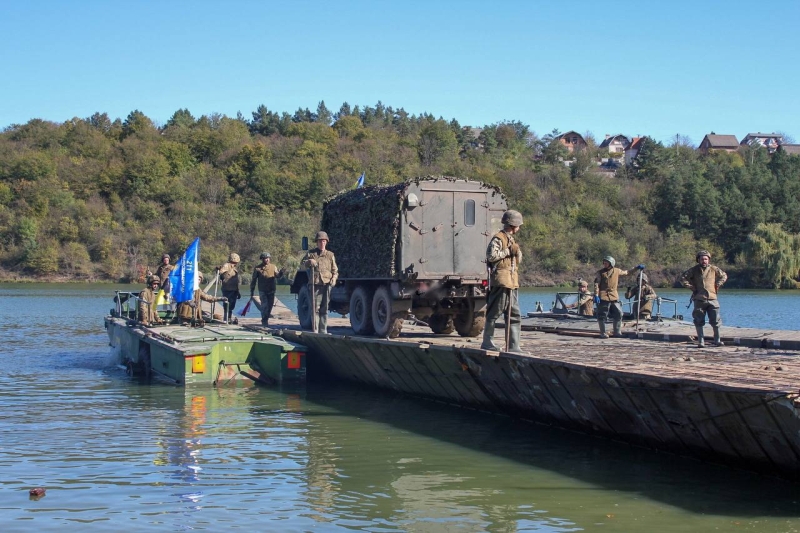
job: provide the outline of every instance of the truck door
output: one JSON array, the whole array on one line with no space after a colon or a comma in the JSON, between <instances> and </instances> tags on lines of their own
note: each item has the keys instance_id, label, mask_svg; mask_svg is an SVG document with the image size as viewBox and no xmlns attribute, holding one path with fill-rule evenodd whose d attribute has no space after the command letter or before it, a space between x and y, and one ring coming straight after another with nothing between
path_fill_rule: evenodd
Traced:
<instances>
[{"instance_id":1,"label":"truck door","mask_svg":"<svg viewBox=\"0 0 800 533\"><path fill-rule=\"evenodd\" d=\"M488 244L488 215L489 207L485 192L477 191L454 192L453 207L453 257L454 273L468 277L486 278L485 251Z\"/></svg>"},{"instance_id":2,"label":"truck door","mask_svg":"<svg viewBox=\"0 0 800 533\"><path fill-rule=\"evenodd\" d=\"M440 278L454 273L454 264L453 247L454 243L453 208L453 193L450 191L422 189L421 193L422 223L423 262L420 266L421 276L429 278Z\"/></svg>"}]
</instances>

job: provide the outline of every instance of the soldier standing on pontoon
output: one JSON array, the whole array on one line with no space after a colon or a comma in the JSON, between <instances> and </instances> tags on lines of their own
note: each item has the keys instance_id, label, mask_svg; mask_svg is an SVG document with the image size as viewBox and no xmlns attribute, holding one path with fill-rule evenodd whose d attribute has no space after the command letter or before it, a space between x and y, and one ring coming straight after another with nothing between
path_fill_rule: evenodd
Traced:
<instances>
[{"instance_id":1,"label":"soldier standing on pontoon","mask_svg":"<svg viewBox=\"0 0 800 533\"><path fill-rule=\"evenodd\" d=\"M327 333L327 320L331 289L335 286L338 279L338 268L333 251L327 250L329 238L325 231L318 231L315 237L317 247L307 252L302 263L305 268L313 271L313 276L309 276L309 285L307 290L311 291L312 283L315 297L311 303L312 313L318 312L317 333Z\"/></svg>"},{"instance_id":2,"label":"soldier standing on pontoon","mask_svg":"<svg viewBox=\"0 0 800 533\"><path fill-rule=\"evenodd\" d=\"M493 236L486 251L487 262L491 267L491 286L487 301L487 309L484 333L481 348L487 350L500 351L493 341L496 321L502 314L506 316L506 322L509 326L507 352L520 352L520 338L521 326L518 290L519 286L518 271L522 258L521 251L513 236L519 231L523 221L521 213L515 210L507 210L502 217L503 229Z\"/></svg>"},{"instance_id":3,"label":"soldier standing on pontoon","mask_svg":"<svg viewBox=\"0 0 800 533\"><path fill-rule=\"evenodd\" d=\"M722 346L719 329L721 324L720 307L717 298L717 292L727 279L727 274L718 267L710 264L711 254L705 250L701 250L696 255L697 264L683 273L679 281L684 287L692 289L692 299L694 303L694 308L692 314L698 337L698 347L705 347L703 327L704 329L706 314L709 323L712 327L714 336L713 345Z\"/></svg>"},{"instance_id":4,"label":"soldier standing on pontoon","mask_svg":"<svg viewBox=\"0 0 800 533\"><path fill-rule=\"evenodd\" d=\"M250 285L250 296L253 298L256 286L258 287L260 302L259 310L262 317L261 322L263 326L267 326L274 304L277 285L277 279L283 274L275 265L271 263L271 253L265 252L260 255L262 263L254 268Z\"/></svg>"}]
</instances>

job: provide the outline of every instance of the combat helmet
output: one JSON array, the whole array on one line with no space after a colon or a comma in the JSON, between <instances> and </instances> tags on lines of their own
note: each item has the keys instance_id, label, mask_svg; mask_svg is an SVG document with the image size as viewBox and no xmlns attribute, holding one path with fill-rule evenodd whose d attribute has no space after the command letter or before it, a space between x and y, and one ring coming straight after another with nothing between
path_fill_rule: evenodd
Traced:
<instances>
[{"instance_id":1,"label":"combat helmet","mask_svg":"<svg viewBox=\"0 0 800 533\"><path fill-rule=\"evenodd\" d=\"M580 280L578 284L579 287L587 287L588 289L588 282L585 280Z\"/></svg>"},{"instance_id":2,"label":"combat helmet","mask_svg":"<svg viewBox=\"0 0 800 533\"><path fill-rule=\"evenodd\" d=\"M239 263L240 261L240 256L236 253L230 253L228 260L229 262L234 263Z\"/></svg>"},{"instance_id":3,"label":"combat helmet","mask_svg":"<svg viewBox=\"0 0 800 533\"><path fill-rule=\"evenodd\" d=\"M267 258L271 258L271 254L268 252L262 252L260 255L260 259L262 260Z\"/></svg>"},{"instance_id":4,"label":"combat helmet","mask_svg":"<svg viewBox=\"0 0 800 533\"><path fill-rule=\"evenodd\" d=\"M152 275L150 278L149 284L152 285L155 283L160 285L161 281L160 277L157 275Z\"/></svg>"},{"instance_id":5,"label":"combat helmet","mask_svg":"<svg viewBox=\"0 0 800 533\"><path fill-rule=\"evenodd\" d=\"M170 259L171 259L171 258L170 254L166 253L165 253L163 254L162 255L162 261L165 258Z\"/></svg>"},{"instance_id":6,"label":"combat helmet","mask_svg":"<svg viewBox=\"0 0 800 533\"><path fill-rule=\"evenodd\" d=\"M328 235L325 231L318 231L315 237L315 241L323 240L323 239L329 242L330 242Z\"/></svg>"},{"instance_id":7,"label":"combat helmet","mask_svg":"<svg viewBox=\"0 0 800 533\"><path fill-rule=\"evenodd\" d=\"M607 261L611 266L612 268L615 267L615 260L612 256L608 255L603 258L603 261Z\"/></svg>"},{"instance_id":8,"label":"combat helmet","mask_svg":"<svg viewBox=\"0 0 800 533\"><path fill-rule=\"evenodd\" d=\"M519 211L513 210L506 210L502 216L501 223L505 225L518 227L523 225L523 219L522 215Z\"/></svg>"},{"instance_id":9,"label":"combat helmet","mask_svg":"<svg viewBox=\"0 0 800 533\"><path fill-rule=\"evenodd\" d=\"M711 257L711 254L706 250L701 250L697 252L696 257L696 262L698 262L699 263L702 256L707 256L710 261Z\"/></svg>"}]
</instances>

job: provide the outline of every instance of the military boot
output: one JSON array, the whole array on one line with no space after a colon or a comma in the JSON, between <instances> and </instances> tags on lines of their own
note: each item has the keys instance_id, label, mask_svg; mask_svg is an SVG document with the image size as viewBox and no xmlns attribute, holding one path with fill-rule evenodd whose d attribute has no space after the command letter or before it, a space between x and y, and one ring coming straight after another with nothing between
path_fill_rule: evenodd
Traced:
<instances>
[{"instance_id":1,"label":"military boot","mask_svg":"<svg viewBox=\"0 0 800 533\"><path fill-rule=\"evenodd\" d=\"M696 325L696 329L698 342L698 348L703 348L705 347L703 326L700 326Z\"/></svg>"},{"instance_id":2,"label":"military boot","mask_svg":"<svg viewBox=\"0 0 800 533\"><path fill-rule=\"evenodd\" d=\"M714 338L713 343L716 346L722 346L725 344L721 341L719 327L717 326L712 326Z\"/></svg>"},{"instance_id":3,"label":"military boot","mask_svg":"<svg viewBox=\"0 0 800 533\"><path fill-rule=\"evenodd\" d=\"M518 322L517 324L511 324L509 340L508 352L521 353L523 352L520 348L520 342L521 326Z\"/></svg>"},{"instance_id":4,"label":"military boot","mask_svg":"<svg viewBox=\"0 0 800 533\"><path fill-rule=\"evenodd\" d=\"M481 349L495 351L501 351L493 342L493 338L495 329L494 321L487 320L485 324L483 339L481 346Z\"/></svg>"},{"instance_id":5,"label":"military boot","mask_svg":"<svg viewBox=\"0 0 800 533\"><path fill-rule=\"evenodd\" d=\"M616 337L620 337L622 336L621 327L621 320L617 320L613 322L613 336Z\"/></svg>"},{"instance_id":6,"label":"military boot","mask_svg":"<svg viewBox=\"0 0 800 533\"><path fill-rule=\"evenodd\" d=\"M598 321L599 330L601 339L606 339L609 337L606 333L606 325L605 321Z\"/></svg>"}]
</instances>

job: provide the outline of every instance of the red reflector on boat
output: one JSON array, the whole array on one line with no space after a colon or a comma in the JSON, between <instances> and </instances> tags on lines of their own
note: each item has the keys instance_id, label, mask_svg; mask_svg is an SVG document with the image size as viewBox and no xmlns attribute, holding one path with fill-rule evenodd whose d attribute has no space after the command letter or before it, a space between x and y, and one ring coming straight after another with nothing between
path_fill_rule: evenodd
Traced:
<instances>
[{"instance_id":1,"label":"red reflector on boat","mask_svg":"<svg viewBox=\"0 0 800 533\"><path fill-rule=\"evenodd\" d=\"M302 352L292 351L287 353L287 369L301 369L301 360Z\"/></svg>"}]
</instances>

